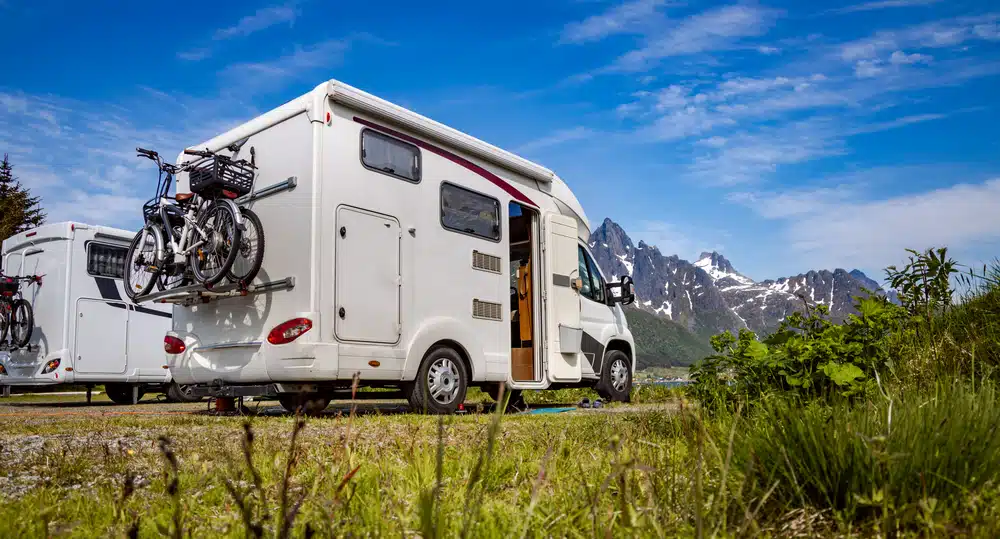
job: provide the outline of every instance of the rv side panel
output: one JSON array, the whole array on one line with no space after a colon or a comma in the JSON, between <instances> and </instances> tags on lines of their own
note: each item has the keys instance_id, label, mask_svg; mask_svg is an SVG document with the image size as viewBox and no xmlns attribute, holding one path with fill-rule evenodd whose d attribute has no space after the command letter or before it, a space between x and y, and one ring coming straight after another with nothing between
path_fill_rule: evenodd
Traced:
<instances>
[{"instance_id":1,"label":"rv side panel","mask_svg":"<svg viewBox=\"0 0 1000 539\"><path fill-rule=\"evenodd\" d=\"M176 306L173 312L174 332L195 340L188 345L194 347L193 358L172 372L179 383L192 383L196 372L201 373L197 380L218 377L230 382L267 380L265 364L255 353L266 340L267 334L274 326L293 318L306 315L319 324L318 316L307 312L312 302L311 263L313 244L312 218L314 186L312 172L314 163L312 125L306 113L302 112L253 135L241 148L239 157L249 159L253 147L258 173L255 183L256 190L296 177L296 187L257 200L247 205L261 218L266 244L262 268L256 279L258 283L294 277L295 288L240 298L233 298L192 307ZM187 189L186 177L182 177L181 189ZM299 341L308 342L311 336L307 334ZM231 348L234 343L242 347Z\"/></svg>"}]
</instances>

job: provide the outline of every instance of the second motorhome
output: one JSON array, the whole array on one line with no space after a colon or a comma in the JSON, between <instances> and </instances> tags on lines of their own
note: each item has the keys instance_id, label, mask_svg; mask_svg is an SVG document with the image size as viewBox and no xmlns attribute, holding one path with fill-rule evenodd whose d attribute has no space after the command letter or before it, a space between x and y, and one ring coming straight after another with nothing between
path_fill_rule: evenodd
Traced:
<instances>
[{"instance_id":1,"label":"second motorhome","mask_svg":"<svg viewBox=\"0 0 1000 539\"><path fill-rule=\"evenodd\" d=\"M495 395L503 384L512 391L571 386L595 386L607 399L628 399L637 354L621 305L634 299L630 283L608 283L587 248L590 225L579 202L564 182L548 169L340 82L329 80L303 96L215 138L189 147L195 150L252 153L259 171L249 205L260 217L267 240L262 269L250 289L237 296L194 286L151 295L147 300L174 302L173 329L165 339L171 373L177 382L200 385L203 392L219 396L275 395L286 408L323 409L336 390L350 385L357 374L362 385L399 386L414 407L441 414L457 409L470 386L481 386ZM177 190L187 188L183 173Z\"/></svg>"},{"instance_id":2,"label":"second motorhome","mask_svg":"<svg viewBox=\"0 0 1000 539\"><path fill-rule=\"evenodd\" d=\"M29 342L0 355L0 386L49 386L63 384L104 385L108 395L115 403L134 403L147 392L165 392L173 400L183 401L194 400L186 388L173 382L162 352L162 337L171 327L169 305L134 305L126 299L122 282L126 251L134 233L114 228L71 222L42 225L7 238L2 244L2 271L9 276L38 276L40 281L22 287L22 295L32 307L33 321Z\"/></svg>"}]
</instances>

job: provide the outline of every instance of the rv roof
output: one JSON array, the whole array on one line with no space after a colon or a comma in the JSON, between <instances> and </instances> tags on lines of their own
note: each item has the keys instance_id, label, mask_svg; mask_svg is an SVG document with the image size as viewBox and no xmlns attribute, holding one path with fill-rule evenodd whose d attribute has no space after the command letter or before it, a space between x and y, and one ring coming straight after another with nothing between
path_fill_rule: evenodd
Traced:
<instances>
[{"instance_id":1,"label":"rv roof","mask_svg":"<svg viewBox=\"0 0 1000 539\"><path fill-rule=\"evenodd\" d=\"M486 161L517 172L537 181L548 183L555 177L554 171L457 130L351 86L335 80L331 80L321 85L314 91L327 95L336 102L388 120L426 137L437 140Z\"/></svg>"}]
</instances>

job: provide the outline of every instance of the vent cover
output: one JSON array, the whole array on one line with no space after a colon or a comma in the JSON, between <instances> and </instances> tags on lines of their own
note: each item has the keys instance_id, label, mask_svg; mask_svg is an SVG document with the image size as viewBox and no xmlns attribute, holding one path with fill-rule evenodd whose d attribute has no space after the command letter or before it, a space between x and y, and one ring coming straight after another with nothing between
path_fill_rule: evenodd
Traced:
<instances>
[{"instance_id":1,"label":"vent cover","mask_svg":"<svg viewBox=\"0 0 1000 539\"><path fill-rule=\"evenodd\" d=\"M473 262L473 268L489 272L500 274L502 261L500 257L484 253L474 250L472 254Z\"/></svg>"},{"instance_id":2,"label":"vent cover","mask_svg":"<svg viewBox=\"0 0 1000 539\"><path fill-rule=\"evenodd\" d=\"M503 320L502 311L502 305L498 303L484 301L477 299L473 299L473 317L475 318L499 321Z\"/></svg>"}]
</instances>

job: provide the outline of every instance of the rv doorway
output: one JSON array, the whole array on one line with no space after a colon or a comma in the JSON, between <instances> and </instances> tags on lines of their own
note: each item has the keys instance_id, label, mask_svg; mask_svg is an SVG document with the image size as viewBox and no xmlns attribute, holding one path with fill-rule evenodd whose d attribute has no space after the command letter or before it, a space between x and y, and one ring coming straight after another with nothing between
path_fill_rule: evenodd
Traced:
<instances>
[{"instance_id":1,"label":"rv doorway","mask_svg":"<svg viewBox=\"0 0 1000 539\"><path fill-rule=\"evenodd\" d=\"M541 369L537 368L536 339L536 290L535 275L537 214L534 210L512 202L509 206L510 265L511 345L511 378L517 382L538 381Z\"/></svg>"}]
</instances>

